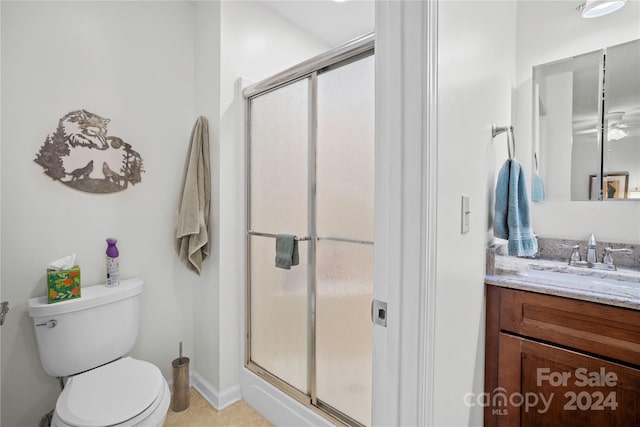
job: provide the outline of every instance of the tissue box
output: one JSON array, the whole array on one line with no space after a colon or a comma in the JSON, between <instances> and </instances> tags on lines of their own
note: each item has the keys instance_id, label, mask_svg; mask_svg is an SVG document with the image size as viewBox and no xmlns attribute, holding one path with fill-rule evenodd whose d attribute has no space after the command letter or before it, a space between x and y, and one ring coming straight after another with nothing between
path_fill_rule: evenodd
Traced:
<instances>
[{"instance_id":1,"label":"tissue box","mask_svg":"<svg viewBox=\"0 0 640 427\"><path fill-rule=\"evenodd\" d=\"M48 295L48 302L53 303L81 297L81 288L80 269L77 265L72 268L67 270L59 270L57 271L49 269L47 271Z\"/></svg>"}]
</instances>

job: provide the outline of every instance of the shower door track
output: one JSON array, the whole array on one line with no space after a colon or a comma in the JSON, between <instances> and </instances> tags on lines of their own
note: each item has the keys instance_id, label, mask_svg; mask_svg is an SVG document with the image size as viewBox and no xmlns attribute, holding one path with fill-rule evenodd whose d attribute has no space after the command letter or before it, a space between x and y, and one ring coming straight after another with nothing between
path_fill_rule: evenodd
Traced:
<instances>
[{"instance_id":1,"label":"shower door track","mask_svg":"<svg viewBox=\"0 0 640 427\"><path fill-rule=\"evenodd\" d=\"M374 54L374 33L369 33L337 47L325 53L310 59L262 81L248 87L243 91L245 115L245 194L246 219L245 230L245 251L246 255L245 268L245 367L271 384L303 404L310 409L338 425L364 427L361 423L318 399L316 395L316 312L315 308L316 294L316 244L318 240L331 240L374 245L372 241L319 236L316 235L316 162L317 122L317 78L318 74L356 61ZM250 102L254 98L303 79L310 79L309 129L308 182L308 236L300 237L299 240L309 240L308 267L309 307L309 316L308 331L310 339L308 345L308 386L309 394L304 393L271 373L251 360L251 236L276 237L272 234L251 230L251 213L250 156L251 152L250 135L251 118L250 111Z\"/></svg>"},{"instance_id":2,"label":"shower door track","mask_svg":"<svg viewBox=\"0 0 640 427\"><path fill-rule=\"evenodd\" d=\"M247 87L243 91L243 95L246 100L255 96L265 93L278 87L295 81L310 75L314 72L323 71L332 66L337 64L344 65L360 58L359 55L368 56L373 53L374 45L374 33L372 32L354 39L333 49L294 66L266 79Z\"/></svg>"}]
</instances>

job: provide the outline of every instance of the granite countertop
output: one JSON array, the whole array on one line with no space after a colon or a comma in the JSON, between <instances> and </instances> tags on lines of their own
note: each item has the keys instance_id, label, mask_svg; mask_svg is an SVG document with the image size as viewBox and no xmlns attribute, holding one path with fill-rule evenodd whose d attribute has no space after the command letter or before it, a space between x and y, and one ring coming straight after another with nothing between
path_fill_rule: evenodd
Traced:
<instances>
[{"instance_id":1,"label":"granite countertop","mask_svg":"<svg viewBox=\"0 0 640 427\"><path fill-rule=\"evenodd\" d=\"M495 260L495 267L492 274L487 274L485 280L487 284L516 289L541 293L621 307L640 310L640 269L626 268L620 268L616 271L607 271L570 266L565 262L554 260L530 259L496 255Z\"/></svg>"}]
</instances>

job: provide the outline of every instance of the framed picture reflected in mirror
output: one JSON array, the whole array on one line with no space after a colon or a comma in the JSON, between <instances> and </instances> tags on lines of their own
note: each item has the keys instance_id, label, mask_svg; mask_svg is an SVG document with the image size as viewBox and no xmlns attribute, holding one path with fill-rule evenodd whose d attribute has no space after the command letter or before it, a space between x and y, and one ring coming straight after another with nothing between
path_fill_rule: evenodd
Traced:
<instances>
[{"instance_id":1,"label":"framed picture reflected in mirror","mask_svg":"<svg viewBox=\"0 0 640 427\"><path fill-rule=\"evenodd\" d=\"M604 174L603 181L603 190L602 188L603 195L602 200L613 199L624 199L628 198L628 190L629 172L615 172ZM598 194L599 190L598 180L599 176L597 175L589 175L589 200L599 200Z\"/></svg>"}]
</instances>

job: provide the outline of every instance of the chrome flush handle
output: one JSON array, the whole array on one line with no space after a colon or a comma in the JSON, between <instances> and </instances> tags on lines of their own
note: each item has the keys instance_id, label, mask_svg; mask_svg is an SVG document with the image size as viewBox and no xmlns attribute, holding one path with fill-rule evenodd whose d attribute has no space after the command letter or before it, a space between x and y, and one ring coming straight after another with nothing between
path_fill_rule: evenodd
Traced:
<instances>
[{"instance_id":1,"label":"chrome flush handle","mask_svg":"<svg viewBox=\"0 0 640 427\"><path fill-rule=\"evenodd\" d=\"M49 321L37 324L35 326L39 327L42 326L46 326L49 328L54 328L57 324L57 320L53 319L49 320Z\"/></svg>"}]
</instances>

